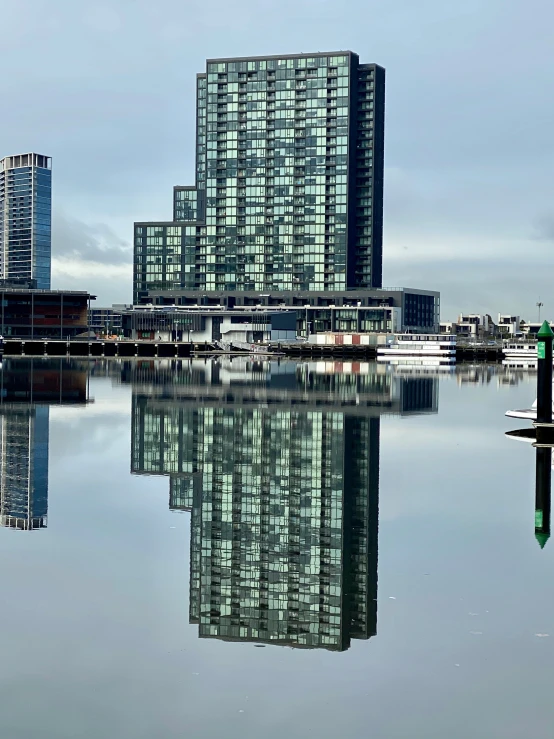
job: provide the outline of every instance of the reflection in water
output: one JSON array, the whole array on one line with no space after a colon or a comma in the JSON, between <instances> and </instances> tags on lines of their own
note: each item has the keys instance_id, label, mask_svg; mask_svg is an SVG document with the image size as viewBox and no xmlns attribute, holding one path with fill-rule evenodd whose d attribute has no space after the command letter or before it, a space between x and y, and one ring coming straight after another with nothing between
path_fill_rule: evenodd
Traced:
<instances>
[{"instance_id":1,"label":"reflection in water","mask_svg":"<svg viewBox=\"0 0 554 739\"><path fill-rule=\"evenodd\" d=\"M47 527L48 494L48 451L49 429L49 408L45 406L27 406L1 405L0 410L0 522L2 526L19 529L32 530Z\"/></svg>"},{"instance_id":2,"label":"reflection in water","mask_svg":"<svg viewBox=\"0 0 554 739\"><path fill-rule=\"evenodd\" d=\"M80 367L61 359L3 359L0 371L0 524L5 527L23 530L33 530L47 527L48 489L49 404L85 403L87 395L87 380L86 365Z\"/></svg>"},{"instance_id":3,"label":"reflection in water","mask_svg":"<svg viewBox=\"0 0 554 739\"><path fill-rule=\"evenodd\" d=\"M535 537L541 548L544 548L550 536L551 516L551 484L553 459L551 446L536 446L535 507ZM523 429L514 430L506 432L507 437L535 445L536 437L536 428L528 427Z\"/></svg>"},{"instance_id":4,"label":"reflection in water","mask_svg":"<svg viewBox=\"0 0 554 739\"><path fill-rule=\"evenodd\" d=\"M292 363L194 360L181 365L179 374L172 371L171 364L127 363L122 376L133 384L131 469L133 473L170 475L170 507L191 512L190 622L198 624L200 637L282 644L288 646L346 650L351 639L368 639L377 632L377 557L380 415L437 412L437 378L428 377L396 377L386 368L354 363L337 375L337 363Z\"/></svg>"},{"instance_id":5,"label":"reflection in water","mask_svg":"<svg viewBox=\"0 0 554 739\"><path fill-rule=\"evenodd\" d=\"M536 491L535 514L535 535L539 544L543 549L550 536L551 495L552 449L548 447L536 447Z\"/></svg>"}]
</instances>

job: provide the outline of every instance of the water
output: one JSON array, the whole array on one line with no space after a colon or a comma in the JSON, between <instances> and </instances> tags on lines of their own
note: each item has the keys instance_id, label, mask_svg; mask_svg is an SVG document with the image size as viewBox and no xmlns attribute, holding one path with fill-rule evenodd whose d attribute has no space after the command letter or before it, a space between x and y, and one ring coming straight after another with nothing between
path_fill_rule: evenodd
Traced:
<instances>
[{"instance_id":1,"label":"water","mask_svg":"<svg viewBox=\"0 0 554 739\"><path fill-rule=\"evenodd\" d=\"M554 626L553 541L541 549L535 537L535 449L503 435L519 423L503 416L508 408L528 407L535 395L533 378L494 367L460 368L453 374L411 374L376 365L196 360L192 363L40 360L4 360L0 387L2 527L0 531L2 578L0 689L0 730L9 739L228 737L405 737L426 739L551 737Z\"/></svg>"}]
</instances>

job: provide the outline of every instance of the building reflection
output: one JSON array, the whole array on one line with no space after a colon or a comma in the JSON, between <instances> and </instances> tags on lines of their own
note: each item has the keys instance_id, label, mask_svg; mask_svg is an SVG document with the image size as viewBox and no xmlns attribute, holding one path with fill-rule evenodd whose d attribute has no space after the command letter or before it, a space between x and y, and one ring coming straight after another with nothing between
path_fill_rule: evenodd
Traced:
<instances>
[{"instance_id":1,"label":"building reflection","mask_svg":"<svg viewBox=\"0 0 554 739\"><path fill-rule=\"evenodd\" d=\"M384 414L408 414L437 411L437 378L428 377L398 378L386 368L355 363L339 369L335 363L292 363L194 360L182 364L178 373L169 364L127 363L122 375L133 384L131 472L170 476L170 508L191 511L190 622L198 625L200 637L336 650L347 650L352 639L369 639L377 629L377 575L380 417Z\"/></svg>"},{"instance_id":2,"label":"building reflection","mask_svg":"<svg viewBox=\"0 0 554 739\"><path fill-rule=\"evenodd\" d=\"M2 361L0 372L0 524L5 527L22 530L35 530L47 527L48 494L49 406L53 404L81 404L87 401L87 376L86 365L73 362L71 366L65 359L53 359L9 358Z\"/></svg>"}]
</instances>

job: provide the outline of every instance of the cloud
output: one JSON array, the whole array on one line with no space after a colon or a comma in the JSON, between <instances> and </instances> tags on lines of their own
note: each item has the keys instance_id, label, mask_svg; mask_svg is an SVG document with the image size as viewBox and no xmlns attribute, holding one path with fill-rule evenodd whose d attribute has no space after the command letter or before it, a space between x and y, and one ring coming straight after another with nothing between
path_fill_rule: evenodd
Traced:
<instances>
[{"instance_id":1,"label":"cloud","mask_svg":"<svg viewBox=\"0 0 554 739\"><path fill-rule=\"evenodd\" d=\"M117 235L108 225L101 223L88 224L67 216L59 211L55 211L53 216L52 237L52 254L54 258L65 259L79 259L89 262L98 262L102 264L117 265L132 263L132 245Z\"/></svg>"},{"instance_id":2,"label":"cloud","mask_svg":"<svg viewBox=\"0 0 554 739\"><path fill-rule=\"evenodd\" d=\"M98 5L88 9L83 17L85 25L96 31L103 33L113 33L121 29L122 21L118 13L112 8L106 5Z\"/></svg>"},{"instance_id":3,"label":"cloud","mask_svg":"<svg viewBox=\"0 0 554 739\"><path fill-rule=\"evenodd\" d=\"M419 287L441 291L441 319L453 320L461 313L490 313L495 320L498 313L514 313L528 320L537 320L536 303L540 296L545 305L543 315L554 315L554 300L550 297L552 292L551 285L554 268L554 253L547 259L535 260L527 249L520 254L507 257L487 255L480 259L472 255L465 257L462 249L457 257L428 259L410 258L387 260L385 267L385 284Z\"/></svg>"},{"instance_id":4,"label":"cloud","mask_svg":"<svg viewBox=\"0 0 554 739\"><path fill-rule=\"evenodd\" d=\"M53 220L52 247L52 279L53 287L60 289L86 290L98 296L99 303L110 305L113 302L131 303L132 299L132 245L118 236L111 227L104 223L85 223L55 210Z\"/></svg>"},{"instance_id":5,"label":"cloud","mask_svg":"<svg viewBox=\"0 0 554 739\"><path fill-rule=\"evenodd\" d=\"M544 241L554 242L554 214L550 213L551 214L544 214L538 217L535 224L534 237L540 240L546 240Z\"/></svg>"}]
</instances>

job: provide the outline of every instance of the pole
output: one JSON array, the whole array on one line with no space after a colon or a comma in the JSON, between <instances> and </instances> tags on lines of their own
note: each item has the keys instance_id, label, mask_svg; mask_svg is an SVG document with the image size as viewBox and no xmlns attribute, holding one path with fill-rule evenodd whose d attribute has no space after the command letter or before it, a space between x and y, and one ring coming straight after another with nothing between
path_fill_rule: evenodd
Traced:
<instances>
[{"instance_id":1,"label":"pole","mask_svg":"<svg viewBox=\"0 0 554 739\"><path fill-rule=\"evenodd\" d=\"M536 447L536 491L535 514L535 537L542 550L550 537L551 503L551 475L552 449L548 447Z\"/></svg>"},{"instance_id":2,"label":"pole","mask_svg":"<svg viewBox=\"0 0 554 739\"><path fill-rule=\"evenodd\" d=\"M537 442L540 442L539 433L543 424L552 425L552 385L553 363L553 340L554 334L548 322L544 321L537 335L538 340L537 349L538 366L537 381Z\"/></svg>"}]
</instances>

